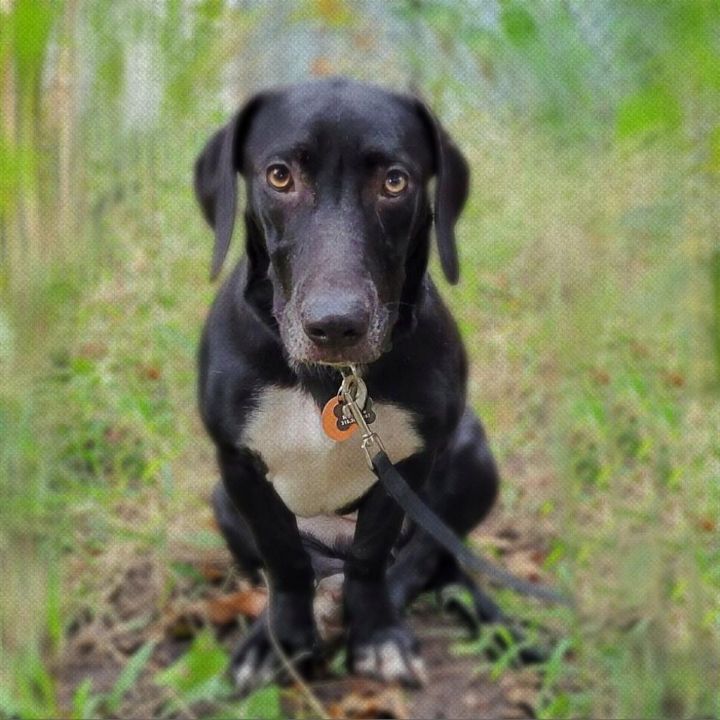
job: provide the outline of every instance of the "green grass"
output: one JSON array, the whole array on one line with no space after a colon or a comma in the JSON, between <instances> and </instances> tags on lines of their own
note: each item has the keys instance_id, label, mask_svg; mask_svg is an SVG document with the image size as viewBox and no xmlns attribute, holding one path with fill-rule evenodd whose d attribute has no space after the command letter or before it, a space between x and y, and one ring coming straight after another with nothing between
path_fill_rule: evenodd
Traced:
<instances>
[{"instance_id":1,"label":"green grass","mask_svg":"<svg viewBox=\"0 0 720 720\"><path fill-rule=\"evenodd\" d=\"M716 67L696 25L698 13L667 12L667 25L657 24L657 49L645 47L633 64L614 47L624 64L621 86L607 90L593 54L581 51L565 14L552 8L534 19L521 2L507 3L501 20L507 43L471 26L467 15L426 0L422 10L445 51L448 37L463 37L490 83L502 84L508 105L483 110L455 98L450 129L473 165L473 191L458 231L462 269L461 285L442 288L459 322L471 357L470 400L484 419L504 475L500 515L540 541L546 577L575 595L577 610L536 607L504 591L498 595L508 612L528 621L530 634L551 646L548 659L539 670L538 717L720 717L720 515L720 276ZM219 45L166 57L174 70L160 125L168 132L117 133L119 40L107 38L102 2L95 5L89 23L98 23L101 112L79 124L87 166L70 253L51 264L25 268L20 283L0 285L0 565L4 568L0 607L0 718L121 716L134 701L137 682L153 683L165 714L183 714L191 704L202 716L280 716L277 687L238 704L217 672L227 659L227 649L206 629L162 672L150 671L156 618L178 594L193 599L202 593L204 579L177 555L177 546L210 549L218 539L208 528L207 494L215 476L214 457L195 410L195 352L203 319L216 289L207 280L212 240L191 196L190 168L201 143L224 118L215 97L201 108L187 100L189 77L215 78L213 68L229 55L231 33ZM70 689L60 682L64 653L77 626L104 621L130 631L137 623L144 638L105 688L82 676ZM142 617L120 618L107 595L139 557L151 565L155 590ZM513 675L516 644L488 659L489 630L475 643L454 648L477 656L478 670L495 681ZM654 9L607 0L617 47L652 20ZM439 99L453 65L444 54L425 80ZM6 213L14 186L7 181L0 207ZM210 23L218 7L207 1L202 22ZM57 241L51 214L44 229ZM660 79L642 83L649 66ZM237 38L249 29L238 15ZM448 86L467 88L459 74ZM680 80L698 71L689 88Z\"/></svg>"},{"instance_id":2,"label":"green grass","mask_svg":"<svg viewBox=\"0 0 720 720\"><path fill-rule=\"evenodd\" d=\"M572 641L575 659L566 666L569 679L581 672L580 693L561 691L555 699L544 690L547 716L593 715L636 717L718 714L718 548L716 531L720 498L720 414L712 393L710 330L696 310L710 294L711 277L707 270L711 238L693 237L687 228L704 209L689 195L689 179L678 173L674 150L663 145L631 154L605 153L583 158L559 148L547 154L527 137L522 144L508 143L511 153L481 169L480 192L488 186L498 198L498 212L480 212L477 224L464 226L463 236L482 238L465 251L465 261L477 269L452 296L475 354L475 398L501 448L501 459L525 457L528 469L521 471L528 495L521 506L513 490L506 491L509 511L550 519L558 532L550 567L571 586L580 604ZM532 210L532 221L522 224L503 196ZM534 486L534 474L552 476L552 487Z\"/></svg>"},{"instance_id":3,"label":"green grass","mask_svg":"<svg viewBox=\"0 0 720 720\"><path fill-rule=\"evenodd\" d=\"M533 609L505 593L503 603L533 625L553 628L555 649L542 671L541 717L570 717L582 715L661 717L717 714L720 631L717 523L720 415L712 394L713 376L698 351L711 341L694 309L713 284L705 272L703 238L691 238L686 227L694 212L667 148L655 147L625 157L611 153L584 158L505 127L496 139L504 151L488 162L485 147L473 141L475 129L457 129L476 169L475 191L459 232L464 271L462 285L445 291L460 321L472 357L471 400L485 419L505 475L502 513L548 528L552 538L545 571L577 596L578 612ZM210 241L186 189L190 152L162 185L150 228L141 198L115 208L106 222L113 254L93 270L91 283L50 281L36 299L32 316L45 319L43 338L23 337L21 322L4 321L17 331L3 398L2 461L10 481L2 511L7 559L30 569L4 598L4 618L14 618L2 638L17 661L3 671L2 712L36 717L57 711L57 692L51 671L72 621L84 612L102 613L102 590L115 557L149 551L162 565L171 537L179 532L191 543L203 531L173 519L197 511L212 479L209 444L202 438L194 407L194 352L202 319L213 292L206 280ZM97 695L87 683L75 688L71 713L75 718L118 709L132 665L113 692ZM166 671L160 683L175 683L176 703L209 698L204 678L195 675L190 654L185 671ZM512 670L512 651L483 666L493 679ZM17 372L26 351L32 352L31 372ZM33 629L29 645L11 629ZM168 569L164 598L177 581Z\"/></svg>"}]
</instances>

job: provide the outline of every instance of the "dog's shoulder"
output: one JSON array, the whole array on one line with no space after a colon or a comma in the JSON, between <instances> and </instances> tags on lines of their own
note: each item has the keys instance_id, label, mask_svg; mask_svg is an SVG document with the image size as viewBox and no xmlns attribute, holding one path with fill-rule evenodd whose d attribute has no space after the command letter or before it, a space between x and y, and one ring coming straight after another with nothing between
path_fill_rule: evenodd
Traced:
<instances>
[{"instance_id":1,"label":"dog's shoulder","mask_svg":"<svg viewBox=\"0 0 720 720\"><path fill-rule=\"evenodd\" d=\"M245 284L246 260L243 259L224 283L216 297L205 324L199 349L199 384L198 388L201 416L209 433L217 442L226 443L234 442L244 418L255 406L259 389L270 385L290 383L290 374L279 340L255 313L243 297L242 290Z\"/></svg>"}]
</instances>

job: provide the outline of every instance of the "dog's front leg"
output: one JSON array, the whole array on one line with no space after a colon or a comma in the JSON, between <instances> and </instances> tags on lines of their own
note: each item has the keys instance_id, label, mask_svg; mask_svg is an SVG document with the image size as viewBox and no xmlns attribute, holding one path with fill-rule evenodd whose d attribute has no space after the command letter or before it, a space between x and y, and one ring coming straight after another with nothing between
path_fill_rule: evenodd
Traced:
<instances>
[{"instance_id":1,"label":"dog's front leg","mask_svg":"<svg viewBox=\"0 0 720 720\"><path fill-rule=\"evenodd\" d=\"M274 652L268 625L270 623L275 638L290 659L299 659L300 667L309 665L318 646L312 611L314 577L310 560L302 545L295 516L284 504L266 477L266 469L258 456L246 449L222 448L218 453L223 482L228 495L249 526L267 571L270 593L268 610L258 619L248 635L233 655L231 670L239 692L245 692L273 680L281 668L281 662Z\"/></svg>"},{"instance_id":2,"label":"dog's front leg","mask_svg":"<svg viewBox=\"0 0 720 720\"><path fill-rule=\"evenodd\" d=\"M421 685L425 679L424 667L420 656L418 643L412 632L402 622L389 597L386 572L391 550L401 529L404 513L378 482L364 498L359 508L357 524L353 543L345 565L345 584L344 591L345 613L349 636L348 663L352 672L389 681L398 681L411 685ZM414 488L420 487L429 474L432 464L430 453L419 453L397 464L397 469Z\"/></svg>"}]
</instances>

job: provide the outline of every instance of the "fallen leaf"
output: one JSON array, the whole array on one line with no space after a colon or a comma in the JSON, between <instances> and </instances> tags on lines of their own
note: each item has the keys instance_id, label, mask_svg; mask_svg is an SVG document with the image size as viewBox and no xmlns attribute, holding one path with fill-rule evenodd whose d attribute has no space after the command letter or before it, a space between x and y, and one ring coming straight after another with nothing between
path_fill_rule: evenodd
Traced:
<instances>
[{"instance_id":1,"label":"fallen leaf","mask_svg":"<svg viewBox=\"0 0 720 720\"><path fill-rule=\"evenodd\" d=\"M672 387L683 387L685 384L685 379L683 375L678 372L668 371L663 374L663 378L666 385Z\"/></svg>"},{"instance_id":2,"label":"fallen leaf","mask_svg":"<svg viewBox=\"0 0 720 720\"><path fill-rule=\"evenodd\" d=\"M265 608L267 601L267 594L265 590L260 588L251 588L215 597L207 598L206 603L206 610L207 616L212 623L218 625L224 625L233 621L240 615L253 619L259 616Z\"/></svg>"},{"instance_id":3,"label":"fallen leaf","mask_svg":"<svg viewBox=\"0 0 720 720\"><path fill-rule=\"evenodd\" d=\"M159 379L161 375L161 370L156 366L144 366L143 371L144 377L150 380L154 381Z\"/></svg>"},{"instance_id":4,"label":"fallen leaf","mask_svg":"<svg viewBox=\"0 0 720 720\"><path fill-rule=\"evenodd\" d=\"M602 369L594 368L591 372L594 382L599 385L608 385L610 381L610 376L608 372Z\"/></svg>"},{"instance_id":5,"label":"fallen leaf","mask_svg":"<svg viewBox=\"0 0 720 720\"><path fill-rule=\"evenodd\" d=\"M204 562L199 565L198 569L200 573L207 582L212 582L224 579L226 575L226 568L223 568L220 564L216 564L211 562Z\"/></svg>"},{"instance_id":6,"label":"fallen leaf","mask_svg":"<svg viewBox=\"0 0 720 720\"><path fill-rule=\"evenodd\" d=\"M264 588L248 588L224 595L214 596L191 602L181 600L172 604L165 609L163 625L170 636L176 638L185 638L192 637L209 622L215 625L226 625L234 621L239 615L252 619L257 618L265 608L267 601L267 594Z\"/></svg>"},{"instance_id":7,"label":"fallen leaf","mask_svg":"<svg viewBox=\"0 0 720 720\"><path fill-rule=\"evenodd\" d=\"M328 712L331 718L346 718L356 720L371 720L377 718L383 718L399 720L405 720L409 718L408 709L402 691L396 687L385 687L374 684L364 690L356 690L348 694L338 702L328 706Z\"/></svg>"},{"instance_id":8,"label":"fallen leaf","mask_svg":"<svg viewBox=\"0 0 720 720\"><path fill-rule=\"evenodd\" d=\"M698 525L700 529L706 532L715 532L717 525L716 521L712 518L707 516L698 519Z\"/></svg>"}]
</instances>

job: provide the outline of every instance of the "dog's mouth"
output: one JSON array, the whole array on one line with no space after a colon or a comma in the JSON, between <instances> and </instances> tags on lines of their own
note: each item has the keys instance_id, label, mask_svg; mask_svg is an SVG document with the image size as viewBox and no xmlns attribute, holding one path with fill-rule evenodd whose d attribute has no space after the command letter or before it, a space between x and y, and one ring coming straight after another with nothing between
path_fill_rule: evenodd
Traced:
<instances>
[{"instance_id":1,"label":"dog's mouth","mask_svg":"<svg viewBox=\"0 0 720 720\"><path fill-rule=\"evenodd\" d=\"M281 338L290 363L295 366L327 366L338 367L352 365L367 365L377 361L389 347L389 339L392 328L391 314L382 308L375 312L366 334L354 344L338 347L331 344L317 344L307 335L292 304L287 304L278 320L278 324Z\"/></svg>"},{"instance_id":2,"label":"dog's mouth","mask_svg":"<svg viewBox=\"0 0 720 720\"><path fill-rule=\"evenodd\" d=\"M319 365L339 368L354 365L368 365L377 360L382 355L382 351L374 348L350 349L341 349L333 351L326 349L312 348L300 355L291 356L293 361L298 364L309 365Z\"/></svg>"},{"instance_id":3,"label":"dog's mouth","mask_svg":"<svg viewBox=\"0 0 720 720\"><path fill-rule=\"evenodd\" d=\"M389 347L383 336L375 338L368 338L350 347L335 348L331 347L320 347L303 337L299 337L299 333L285 332L281 323L281 336L291 362L296 365L342 367L353 365L368 365L379 359L385 350Z\"/></svg>"}]
</instances>

